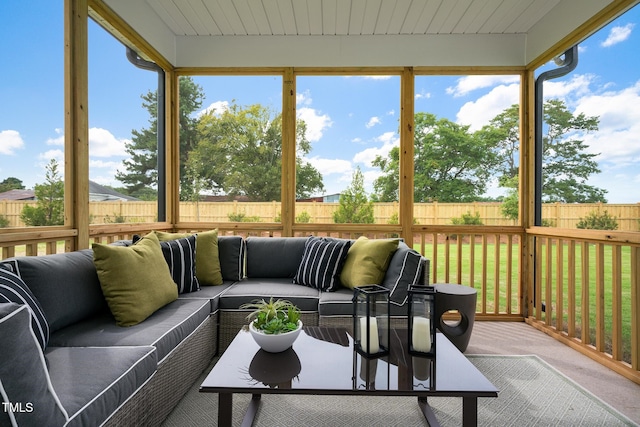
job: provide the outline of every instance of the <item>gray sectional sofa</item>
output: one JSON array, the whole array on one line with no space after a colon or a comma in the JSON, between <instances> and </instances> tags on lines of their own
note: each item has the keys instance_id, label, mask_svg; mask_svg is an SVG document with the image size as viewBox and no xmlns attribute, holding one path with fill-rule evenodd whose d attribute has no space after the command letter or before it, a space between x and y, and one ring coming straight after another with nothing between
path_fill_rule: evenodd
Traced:
<instances>
[{"instance_id":1,"label":"gray sectional sofa","mask_svg":"<svg viewBox=\"0 0 640 427\"><path fill-rule=\"evenodd\" d=\"M142 322L130 327L117 326L102 291L91 249L62 254L16 258L0 261L0 347L3 353L0 363L0 393L3 397L3 408L0 412L0 426L61 425L157 426L161 423L219 351L223 351L246 320L247 311L240 309L241 305L258 298L286 298L300 307L303 322L308 325L350 325L352 290L338 286L332 291L301 285L298 276L309 238L282 238L221 236L217 239L223 284L215 286L201 286L199 291L179 294L178 298L157 310ZM392 291L392 314L400 317L406 314L405 297L409 283L428 283L428 261L401 242L390 258L382 283ZM12 281L22 283L28 290L11 298ZM36 323L38 311L46 323L49 339L42 343L43 327ZM25 333L16 335L17 328Z\"/></svg>"}]
</instances>

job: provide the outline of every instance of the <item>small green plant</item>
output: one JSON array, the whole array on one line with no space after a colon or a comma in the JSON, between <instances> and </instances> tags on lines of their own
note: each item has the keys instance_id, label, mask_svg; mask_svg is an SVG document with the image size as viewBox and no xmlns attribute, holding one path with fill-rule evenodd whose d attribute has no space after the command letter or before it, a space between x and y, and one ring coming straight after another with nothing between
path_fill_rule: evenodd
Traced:
<instances>
[{"instance_id":1,"label":"small green plant","mask_svg":"<svg viewBox=\"0 0 640 427\"><path fill-rule=\"evenodd\" d=\"M580 220L576 226L579 229L611 230L615 230L618 228L617 217L609 215L606 210L601 214L596 211L593 211L584 218L580 218Z\"/></svg>"},{"instance_id":2,"label":"small green plant","mask_svg":"<svg viewBox=\"0 0 640 427\"><path fill-rule=\"evenodd\" d=\"M282 300L280 299L274 300L272 296L268 302L263 299L255 300L250 303L244 304L239 308L244 309L254 309L246 318L253 322L255 328L266 334L276 334L289 332L297 329L300 316L300 310L288 300Z\"/></svg>"},{"instance_id":3,"label":"small green plant","mask_svg":"<svg viewBox=\"0 0 640 427\"><path fill-rule=\"evenodd\" d=\"M464 214L457 218L452 218L452 225L483 225L479 212L477 212L473 216L470 211L466 211L468 212Z\"/></svg>"},{"instance_id":4,"label":"small green plant","mask_svg":"<svg viewBox=\"0 0 640 427\"><path fill-rule=\"evenodd\" d=\"M238 213L228 213L228 217L230 222L261 222L260 217L258 216L246 216L245 212L240 212Z\"/></svg>"},{"instance_id":5,"label":"small green plant","mask_svg":"<svg viewBox=\"0 0 640 427\"><path fill-rule=\"evenodd\" d=\"M296 223L311 223L311 215L305 211L303 211L298 215L297 215L295 219Z\"/></svg>"},{"instance_id":6,"label":"small green plant","mask_svg":"<svg viewBox=\"0 0 640 427\"><path fill-rule=\"evenodd\" d=\"M108 215L105 216L105 223L125 223L128 221L127 220L126 216L120 214L114 213L113 214L113 218Z\"/></svg>"},{"instance_id":7,"label":"small green plant","mask_svg":"<svg viewBox=\"0 0 640 427\"><path fill-rule=\"evenodd\" d=\"M0 228L5 228L9 226L9 219L4 215L0 214Z\"/></svg>"}]
</instances>

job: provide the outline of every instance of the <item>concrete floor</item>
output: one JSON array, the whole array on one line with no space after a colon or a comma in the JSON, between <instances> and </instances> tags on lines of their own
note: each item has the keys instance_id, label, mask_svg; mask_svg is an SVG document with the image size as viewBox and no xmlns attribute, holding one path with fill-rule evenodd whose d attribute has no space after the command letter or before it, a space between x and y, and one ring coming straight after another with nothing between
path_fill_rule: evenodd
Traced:
<instances>
[{"instance_id":1,"label":"concrete floor","mask_svg":"<svg viewBox=\"0 0 640 427\"><path fill-rule=\"evenodd\" d=\"M475 323L471 339L465 354L511 354L516 355L535 354L608 404L628 417L636 423L640 425L640 385L633 382L587 357L542 332L523 322L500 322L484 321Z\"/></svg>"}]
</instances>

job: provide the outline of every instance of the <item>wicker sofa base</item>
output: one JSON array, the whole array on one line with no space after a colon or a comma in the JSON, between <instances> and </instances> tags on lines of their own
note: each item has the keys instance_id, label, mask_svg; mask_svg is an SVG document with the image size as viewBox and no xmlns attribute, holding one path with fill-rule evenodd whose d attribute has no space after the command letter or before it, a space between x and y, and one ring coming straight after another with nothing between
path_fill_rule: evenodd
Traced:
<instances>
[{"instance_id":1,"label":"wicker sofa base","mask_svg":"<svg viewBox=\"0 0 640 427\"><path fill-rule=\"evenodd\" d=\"M103 425L111 427L133 426L159 426L179 402L200 375L209 365L216 351L216 340L218 317L218 313L214 313L204 322L171 353L162 361L153 377Z\"/></svg>"},{"instance_id":2,"label":"wicker sofa base","mask_svg":"<svg viewBox=\"0 0 640 427\"><path fill-rule=\"evenodd\" d=\"M328 327L345 328L351 335L353 332L353 316L319 316L319 326L324 327ZM391 317L391 329L406 329L408 325L407 324L407 317Z\"/></svg>"}]
</instances>

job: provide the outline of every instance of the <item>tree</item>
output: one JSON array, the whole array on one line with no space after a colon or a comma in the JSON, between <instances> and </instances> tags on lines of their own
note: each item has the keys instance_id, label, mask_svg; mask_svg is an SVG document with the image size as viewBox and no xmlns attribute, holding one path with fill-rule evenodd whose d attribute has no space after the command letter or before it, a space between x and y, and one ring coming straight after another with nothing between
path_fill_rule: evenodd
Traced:
<instances>
[{"instance_id":1,"label":"tree","mask_svg":"<svg viewBox=\"0 0 640 427\"><path fill-rule=\"evenodd\" d=\"M64 184L58 171L58 163L52 158L47 166L45 175L46 181L44 184L36 184L34 190L37 202L37 206L25 206L21 214L21 218L24 223L29 226L39 226L64 225Z\"/></svg>"},{"instance_id":2,"label":"tree","mask_svg":"<svg viewBox=\"0 0 640 427\"><path fill-rule=\"evenodd\" d=\"M373 202L369 201L364 186L364 177L359 167L353 173L352 181L349 187L340 194L338 209L333 214L334 223L374 223Z\"/></svg>"},{"instance_id":3,"label":"tree","mask_svg":"<svg viewBox=\"0 0 640 427\"><path fill-rule=\"evenodd\" d=\"M0 182L0 193L9 191L15 189L25 189L25 187L20 179L13 177L9 177Z\"/></svg>"},{"instance_id":4,"label":"tree","mask_svg":"<svg viewBox=\"0 0 640 427\"><path fill-rule=\"evenodd\" d=\"M447 119L439 119L433 114L421 112L415 115L414 159L414 201L419 202L463 202L474 201L484 193L498 158L494 148L496 139L491 137L491 133L487 130L473 134L469 133L469 126L460 125ZM374 181L375 200L386 201L398 201L399 175L399 147L394 147L386 159L378 155L372 164L381 168L383 175Z\"/></svg>"},{"instance_id":5,"label":"tree","mask_svg":"<svg viewBox=\"0 0 640 427\"><path fill-rule=\"evenodd\" d=\"M547 132L543 139L543 155L542 164L543 186L542 202L587 203L606 202L605 195L607 191L587 184L589 176L600 172L597 162L593 159L599 154L590 154L586 152L586 146L583 140L577 138L579 134L598 131L599 117L589 117L582 113L575 116L570 112L562 100L550 100L544 103L544 121L548 127Z\"/></svg>"},{"instance_id":6,"label":"tree","mask_svg":"<svg viewBox=\"0 0 640 427\"><path fill-rule=\"evenodd\" d=\"M131 158L124 161L126 172L117 171L116 178L126 186L128 194L144 199L149 199L149 189L157 188L158 161L157 128L158 121L157 96L157 91L149 92L142 96L143 101L142 106L149 112L149 128L144 128L140 130L132 130L132 137L131 142L126 144L126 150ZM179 101L180 111L179 115L180 149L180 200L188 200L192 198L193 190L191 186L192 182L186 172L186 162L189 152L194 148L197 139L196 126L198 119L192 115L200 109L204 98L204 93L201 86L195 83L191 77L180 77L179 82Z\"/></svg>"},{"instance_id":7,"label":"tree","mask_svg":"<svg viewBox=\"0 0 640 427\"><path fill-rule=\"evenodd\" d=\"M260 201L281 200L282 152L282 119L280 114L273 117L268 109L258 104L251 105L244 108L234 104L224 111L207 113L201 117L197 127L198 135L198 144L189 154L188 165L192 178L199 177L206 182L206 187L215 192L232 196L245 195L251 200ZM310 152L311 146L306 137L306 127L303 122L298 122L296 129L296 198L305 198L324 189L321 174L310 164L303 161L303 156Z\"/></svg>"}]
</instances>

